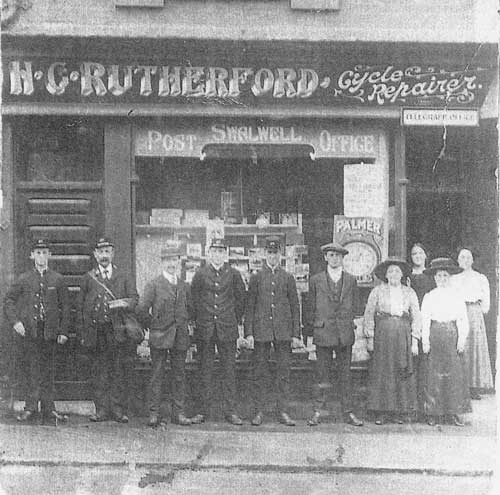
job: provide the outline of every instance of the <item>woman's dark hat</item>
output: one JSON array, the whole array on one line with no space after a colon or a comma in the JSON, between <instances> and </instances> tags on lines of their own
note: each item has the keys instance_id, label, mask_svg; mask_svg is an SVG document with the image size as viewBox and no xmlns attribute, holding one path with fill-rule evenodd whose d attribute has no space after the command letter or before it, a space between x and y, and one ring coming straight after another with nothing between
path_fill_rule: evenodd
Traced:
<instances>
[{"instance_id":1,"label":"woman's dark hat","mask_svg":"<svg viewBox=\"0 0 500 495\"><path fill-rule=\"evenodd\" d=\"M339 243L335 242L332 242L321 246L321 251L325 254L329 251L331 251L339 253L344 256L348 254L350 252L349 251L342 247Z\"/></svg>"},{"instance_id":2,"label":"woman's dark hat","mask_svg":"<svg viewBox=\"0 0 500 495\"><path fill-rule=\"evenodd\" d=\"M161 249L160 254L160 258L162 259L181 256L181 250L176 246L171 245L173 246L167 246Z\"/></svg>"},{"instance_id":3,"label":"woman's dark hat","mask_svg":"<svg viewBox=\"0 0 500 495\"><path fill-rule=\"evenodd\" d=\"M463 271L451 258L445 257L441 257L435 259L431 261L430 266L424 272L425 274L430 275L435 275L437 271L443 270L448 272L451 275L459 273Z\"/></svg>"},{"instance_id":4,"label":"woman's dark hat","mask_svg":"<svg viewBox=\"0 0 500 495\"><path fill-rule=\"evenodd\" d=\"M411 273L411 269L407 262L403 259L398 257L389 257L381 263L375 267L374 272L378 279L383 280L381 281L386 281L386 273L389 266L394 265L398 266L401 270L404 278L409 277Z\"/></svg>"}]
</instances>

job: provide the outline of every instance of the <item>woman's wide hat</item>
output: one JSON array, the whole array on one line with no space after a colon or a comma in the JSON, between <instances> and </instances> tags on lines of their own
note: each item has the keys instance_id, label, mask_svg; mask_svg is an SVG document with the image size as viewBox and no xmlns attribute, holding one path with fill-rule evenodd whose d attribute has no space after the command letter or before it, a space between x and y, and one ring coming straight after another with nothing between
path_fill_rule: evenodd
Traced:
<instances>
[{"instance_id":1,"label":"woman's wide hat","mask_svg":"<svg viewBox=\"0 0 500 495\"><path fill-rule=\"evenodd\" d=\"M408 278L411 273L411 269L407 262L403 259L398 257L389 257L381 263L375 267L374 272L378 279L385 281L386 279L386 273L389 266L394 265L398 266L401 270L404 278Z\"/></svg>"},{"instance_id":2,"label":"woman's wide hat","mask_svg":"<svg viewBox=\"0 0 500 495\"><path fill-rule=\"evenodd\" d=\"M441 270L446 271L451 275L459 273L463 271L451 258L445 257L440 257L432 260L428 268L423 273L430 275L435 275L437 271Z\"/></svg>"}]
</instances>

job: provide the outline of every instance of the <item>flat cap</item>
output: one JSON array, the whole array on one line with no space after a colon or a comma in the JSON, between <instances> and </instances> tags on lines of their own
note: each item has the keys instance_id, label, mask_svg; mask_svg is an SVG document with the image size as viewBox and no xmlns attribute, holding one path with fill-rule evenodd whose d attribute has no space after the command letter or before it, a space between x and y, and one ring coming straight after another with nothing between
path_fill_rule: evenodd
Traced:
<instances>
[{"instance_id":1,"label":"flat cap","mask_svg":"<svg viewBox=\"0 0 500 495\"><path fill-rule=\"evenodd\" d=\"M178 246L170 245L170 246L166 246L161 249L160 254L161 259L167 258L170 257L176 257L181 256L181 252Z\"/></svg>"},{"instance_id":2,"label":"flat cap","mask_svg":"<svg viewBox=\"0 0 500 495\"><path fill-rule=\"evenodd\" d=\"M210 248L214 247L215 248L221 248L225 249L227 246L226 242L225 241L223 238L213 238L211 241Z\"/></svg>"},{"instance_id":3,"label":"flat cap","mask_svg":"<svg viewBox=\"0 0 500 495\"><path fill-rule=\"evenodd\" d=\"M329 251L333 251L341 254L345 256L350 252L344 248L337 242L332 242L321 246L321 251L325 254Z\"/></svg>"}]
</instances>

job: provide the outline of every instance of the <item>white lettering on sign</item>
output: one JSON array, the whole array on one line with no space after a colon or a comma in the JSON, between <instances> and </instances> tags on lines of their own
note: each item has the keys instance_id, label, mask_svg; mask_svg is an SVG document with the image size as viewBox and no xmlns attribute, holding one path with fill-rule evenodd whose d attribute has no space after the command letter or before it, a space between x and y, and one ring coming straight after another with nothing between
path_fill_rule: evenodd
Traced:
<instances>
[{"instance_id":1,"label":"white lettering on sign","mask_svg":"<svg viewBox=\"0 0 500 495\"><path fill-rule=\"evenodd\" d=\"M151 153L159 148L165 153L174 152L182 152L186 151L193 152L194 148L194 143L196 139L196 136L192 134L178 134L174 135L168 134L164 134L158 131L153 130L149 130L147 136L147 150Z\"/></svg>"},{"instance_id":2,"label":"white lettering on sign","mask_svg":"<svg viewBox=\"0 0 500 495\"><path fill-rule=\"evenodd\" d=\"M373 154L376 152L375 147L375 137L371 135L338 135L330 133L328 130L321 130L319 136L319 147L322 152L326 153L331 152L341 154L352 154L353 156L365 154Z\"/></svg>"},{"instance_id":3,"label":"white lettering on sign","mask_svg":"<svg viewBox=\"0 0 500 495\"><path fill-rule=\"evenodd\" d=\"M122 97L126 95L141 99L148 97L155 98L219 99L235 103L239 98L306 99L317 93L342 102L366 103L377 105L390 105L397 104L407 106L431 102L432 105L479 106L487 90L487 83L493 73L492 69L482 68L449 70L444 68L412 65L397 68L391 65L377 66L356 65L342 68L335 67L323 72L304 67L239 67L164 65L135 65L105 64L93 61L72 62L56 61L51 64L41 61L12 60L8 62L10 86L8 94L15 96L30 96L37 92L46 91L52 95L58 96L69 93L86 97Z\"/></svg>"},{"instance_id":4,"label":"white lettering on sign","mask_svg":"<svg viewBox=\"0 0 500 495\"><path fill-rule=\"evenodd\" d=\"M381 222L370 218L347 218L338 220L335 224L335 233L338 233L354 231L362 231L372 233L377 235L382 236L382 226Z\"/></svg>"},{"instance_id":5,"label":"white lettering on sign","mask_svg":"<svg viewBox=\"0 0 500 495\"><path fill-rule=\"evenodd\" d=\"M300 143L304 140L301 135L297 133L294 127L270 126L234 126L222 124L216 124L211 127L213 142L234 143Z\"/></svg>"},{"instance_id":6,"label":"white lettering on sign","mask_svg":"<svg viewBox=\"0 0 500 495\"><path fill-rule=\"evenodd\" d=\"M403 109L402 118L403 125L410 126L466 126L466 127L479 125L479 114L477 110L453 109Z\"/></svg>"}]
</instances>

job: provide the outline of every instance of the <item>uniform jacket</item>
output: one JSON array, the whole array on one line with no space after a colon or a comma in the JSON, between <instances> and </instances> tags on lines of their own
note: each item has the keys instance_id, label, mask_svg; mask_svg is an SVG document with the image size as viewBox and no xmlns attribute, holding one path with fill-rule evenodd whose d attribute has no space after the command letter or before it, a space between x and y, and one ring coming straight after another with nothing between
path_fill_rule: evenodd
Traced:
<instances>
[{"instance_id":1,"label":"uniform jacket","mask_svg":"<svg viewBox=\"0 0 500 495\"><path fill-rule=\"evenodd\" d=\"M336 305L331 287L333 281L329 281L329 276L326 270L311 277L309 287L308 306L305 324L307 329L312 330L314 343L319 346L348 346L354 343L354 321L355 314L359 309L359 291L355 277L343 271L341 281L342 285L340 299L337 309L334 309Z\"/></svg>"},{"instance_id":2,"label":"uniform jacket","mask_svg":"<svg viewBox=\"0 0 500 495\"><path fill-rule=\"evenodd\" d=\"M188 323L190 308L190 292L189 287L183 280L178 280L177 285L172 285L164 276L160 275L148 283L136 309L136 313L143 324L150 329L149 343L151 347L159 349L174 348L178 350L186 350L189 346Z\"/></svg>"},{"instance_id":3,"label":"uniform jacket","mask_svg":"<svg viewBox=\"0 0 500 495\"><path fill-rule=\"evenodd\" d=\"M127 337L124 329L122 325L119 311L110 311L107 307L107 302L112 299L105 290L93 277L95 277L109 288L116 298L130 298L131 300L129 311L133 311L138 301L138 296L134 282L130 274L123 271L113 265L113 268L111 280L103 280L98 267L94 268L83 276L80 286L80 291L77 299L76 310L76 328L78 337L81 344L86 347L95 347L97 343L97 326L99 317L103 312L108 314L114 330L114 339L120 343L126 341Z\"/></svg>"},{"instance_id":4,"label":"uniform jacket","mask_svg":"<svg viewBox=\"0 0 500 495\"><path fill-rule=\"evenodd\" d=\"M238 336L237 324L241 321L244 313L246 292L244 283L238 271L225 263L217 273L210 263L197 270L192 280L191 289L194 318L196 322L196 337L203 341L208 341L215 336L220 340L225 341L237 340Z\"/></svg>"},{"instance_id":5,"label":"uniform jacket","mask_svg":"<svg viewBox=\"0 0 500 495\"><path fill-rule=\"evenodd\" d=\"M279 266L273 274L273 270L266 264L261 270L250 278L245 317L245 337L253 334L255 341L264 342L276 340L291 340L291 337L300 337L300 313L298 296L294 277Z\"/></svg>"},{"instance_id":6,"label":"uniform jacket","mask_svg":"<svg viewBox=\"0 0 500 495\"><path fill-rule=\"evenodd\" d=\"M44 314L44 340L55 340L59 334L67 335L69 322L69 305L68 292L61 274L47 268L42 277L34 267L23 274L17 279L6 293L4 301L4 312L9 323L12 327L16 322L21 321L25 327L26 336L37 337L37 325L40 318L40 298L43 302Z\"/></svg>"}]
</instances>

